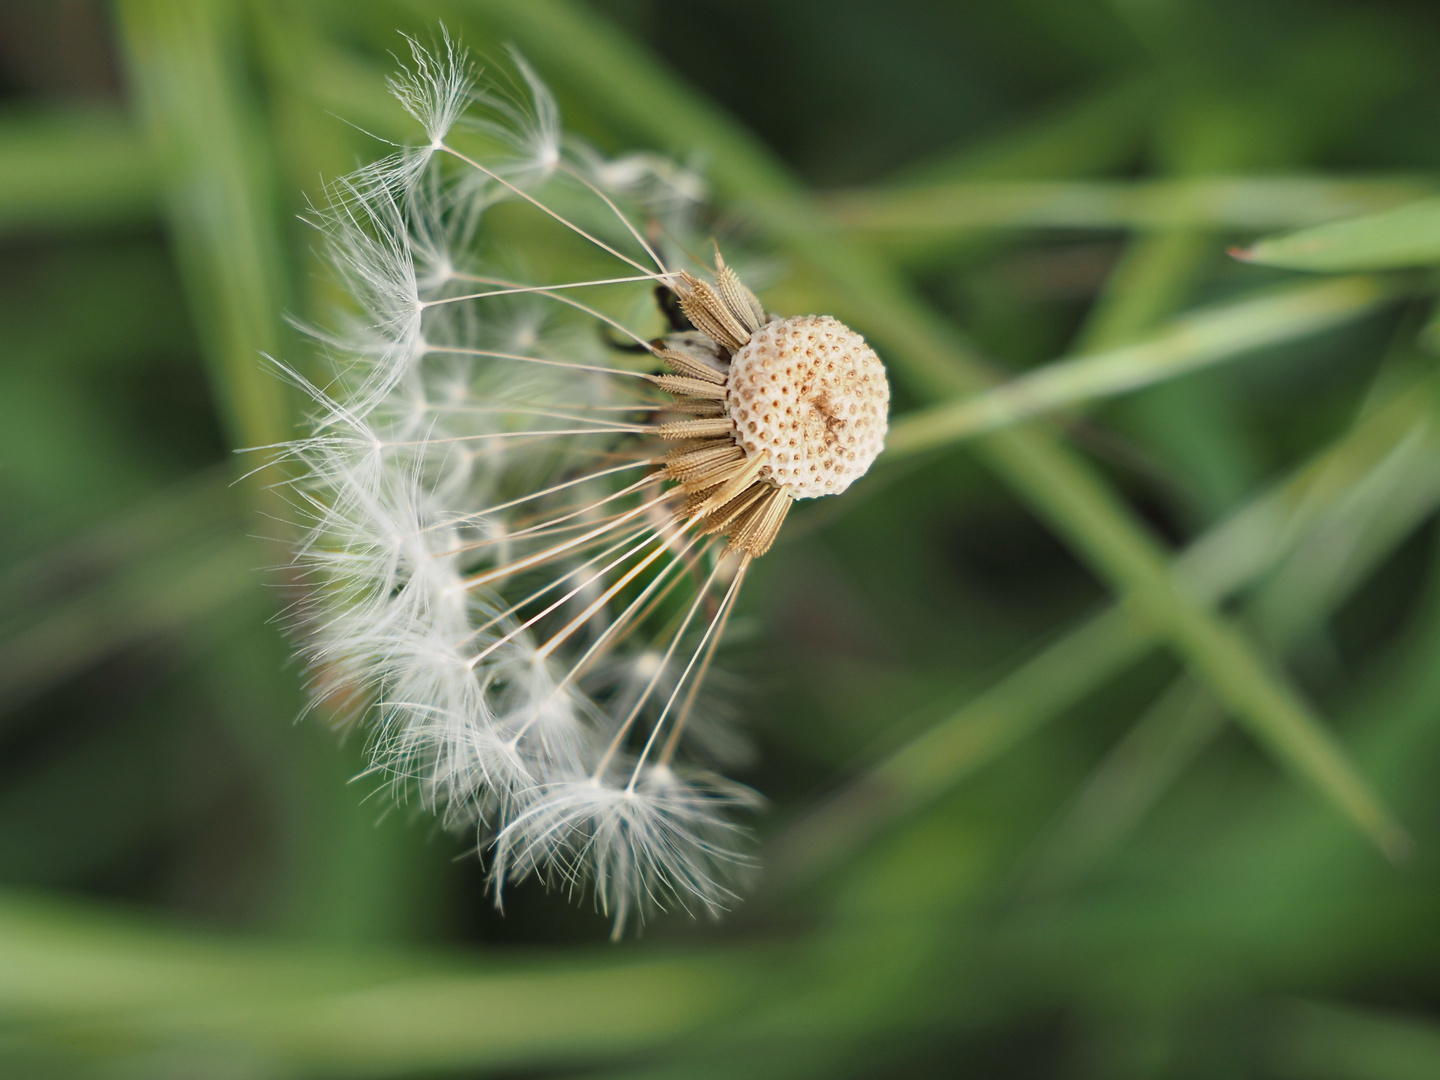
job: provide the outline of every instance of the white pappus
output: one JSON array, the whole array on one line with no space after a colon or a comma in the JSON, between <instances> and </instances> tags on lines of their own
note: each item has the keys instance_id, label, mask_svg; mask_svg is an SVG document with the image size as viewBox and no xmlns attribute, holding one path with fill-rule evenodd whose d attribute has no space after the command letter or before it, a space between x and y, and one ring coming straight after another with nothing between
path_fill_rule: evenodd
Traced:
<instances>
[{"instance_id":1,"label":"white pappus","mask_svg":"<svg viewBox=\"0 0 1440 1080\"><path fill-rule=\"evenodd\" d=\"M756 794L706 767L734 744L701 691L750 564L770 547L793 501L840 492L867 469L883 444L889 395L883 367L860 336L830 317L771 315L715 251L713 275L699 270L695 221L706 187L694 174L650 153L611 159L562 133L552 95L518 56L513 80L481 80L464 55L445 38L433 51L412 43L412 63L390 86L424 131L424 143L398 151L334 184L316 217L348 309L321 338L336 367L324 390L304 383L313 402L310 434L283 449L299 467L294 500L307 519L297 556L310 585L297 622L318 695L361 701L375 770L419 797L451 826L480 830L497 904L505 884L534 875L575 893L589 888L619 935L658 906L723 911L749 861L737 812L757 804Z\"/></svg>"}]
</instances>

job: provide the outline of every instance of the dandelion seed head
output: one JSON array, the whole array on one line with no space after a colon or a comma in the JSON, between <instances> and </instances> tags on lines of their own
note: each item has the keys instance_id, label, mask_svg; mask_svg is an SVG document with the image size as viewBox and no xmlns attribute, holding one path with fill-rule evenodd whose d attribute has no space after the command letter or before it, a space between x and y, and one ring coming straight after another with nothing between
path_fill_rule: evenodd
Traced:
<instances>
[{"instance_id":1,"label":"dandelion seed head","mask_svg":"<svg viewBox=\"0 0 1440 1080\"><path fill-rule=\"evenodd\" d=\"M735 899L750 865L742 816L758 806L754 793L709 771L712 765L745 759L717 653L750 563L770 549L794 501L842 491L868 468L883 444L889 393L882 364L860 336L828 316L774 317L716 252L713 273L688 269L706 185L694 172L647 152L612 159L563 132L553 96L521 57L512 56L513 77L479 77L458 47L444 36L433 51L411 42L411 62L391 87L423 130L423 140L330 186L328 203L314 214L348 305L320 337L337 368L323 389L295 377L312 401L310 433L287 449L302 471L292 498L305 527L297 558L312 586L298 621L318 693L368 703L372 773L480 841L498 903L507 884L532 876L571 892L590 890L619 933L665 907L719 913ZM554 268L577 244L588 252L585 271ZM679 328L655 337L662 317ZM549 243L559 228L575 243ZM657 309L657 289L675 303Z\"/></svg>"}]
</instances>

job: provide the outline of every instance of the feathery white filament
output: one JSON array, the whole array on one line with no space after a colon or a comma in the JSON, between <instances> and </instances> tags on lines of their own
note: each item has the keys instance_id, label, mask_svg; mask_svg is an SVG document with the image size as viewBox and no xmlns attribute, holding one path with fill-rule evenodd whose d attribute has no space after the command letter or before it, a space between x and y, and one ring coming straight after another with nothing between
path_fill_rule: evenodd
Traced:
<instances>
[{"instance_id":1,"label":"feathery white filament","mask_svg":"<svg viewBox=\"0 0 1440 1080\"><path fill-rule=\"evenodd\" d=\"M658 388L654 356L639 362L608 343L602 329L648 350L659 324L650 291L676 281L684 251L702 247L690 224L705 185L684 169L647 154L612 160L562 135L554 100L523 59L511 88L483 82L447 36L434 51L411 41L411 63L389 85L426 137L337 183L313 218L328 238L332 268L351 305L336 329L319 335L337 361L336 378L322 391L303 382L315 405L311 435L287 448L305 471L295 501L310 521L300 556L315 585L300 618L319 693L369 697L373 770L416 794L449 824L486 830L491 839L493 889L532 874L573 889L587 882L617 931L667 902L717 911L730 899L745 834L729 815L756 802L752 792L675 759L679 746L735 746L709 710L692 708L749 559L702 535L681 491L664 486L654 435L658 417L684 409ZM564 230L590 249L585 273L546 266L549 246L520 249L499 210Z\"/></svg>"}]
</instances>

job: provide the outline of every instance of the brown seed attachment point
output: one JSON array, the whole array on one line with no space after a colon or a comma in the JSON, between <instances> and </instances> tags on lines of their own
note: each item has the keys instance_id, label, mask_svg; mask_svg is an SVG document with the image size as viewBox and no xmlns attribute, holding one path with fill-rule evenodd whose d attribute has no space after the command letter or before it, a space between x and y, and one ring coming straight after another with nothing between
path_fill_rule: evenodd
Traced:
<instances>
[{"instance_id":1,"label":"brown seed attachment point","mask_svg":"<svg viewBox=\"0 0 1440 1080\"><path fill-rule=\"evenodd\" d=\"M682 309L697 331L672 334L658 352L675 374L652 376L654 383L676 397L676 410L698 418L660 422L655 429L660 438L687 443L668 457L665 474L680 485L686 496L682 517L693 519L702 533L728 534L731 546L755 558L770 548L793 500L840 493L867 471L884 445L890 391L882 363L861 336L828 315L769 319L758 301L717 254L714 286L682 272L673 284Z\"/></svg>"},{"instance_id":2,"label":"brown seed attachment point","mask_svg":"<svg viewBox=\"0 0 1440 1080\"><path fill-rule=\"evenodd\" d=\"M738 443L749 457L766 451L770 457L760 475L797 499L838 494L867 471L882 449L887 428L889 388L883 365L863 337L830 316L803 316L774 321L760 328L732 359L726 399Z\"/></svg>"}]
</instances>

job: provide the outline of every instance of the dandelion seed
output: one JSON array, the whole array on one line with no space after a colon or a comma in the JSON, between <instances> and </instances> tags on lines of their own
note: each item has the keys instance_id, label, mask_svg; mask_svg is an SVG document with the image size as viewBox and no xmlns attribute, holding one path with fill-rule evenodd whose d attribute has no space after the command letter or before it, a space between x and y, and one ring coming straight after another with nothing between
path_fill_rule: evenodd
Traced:
<instances>
[{"instance_id":1,"label":"dandelion seed","mask_svg":"<svg viewBox=\"0 0 1440 1080\"><path fill-rule=\"evenodd\" d=\"M315 404L312 433L286 449L303 467L295 501L310 523L298 556L316 586L299 620L319 694L339 685L369 694L373 769L459 827L481 830L498 905L505 885L533 875L573 893L589 888L619 933L666 905L718 913L732 900L748 860L736 812L757 805L754 793L709 771L706 762L743 756L704 689L750 564L771 548L794 501L841 493L868 469L883 446L889 401L885 369L862 337L829 316L780 317L766 311L716 249L712 274L690 262L704 182L675 164L642 153L612 160L562 134L553 99L520 57L512 90L481 81L448 38L433 52L412 44L412 65L390 85L424 130L425 140L337 182L316 218L352 307L337 330L320 335L338 362L334 381L323 390L304 384Z\"/></svg>"}]
</instances>

